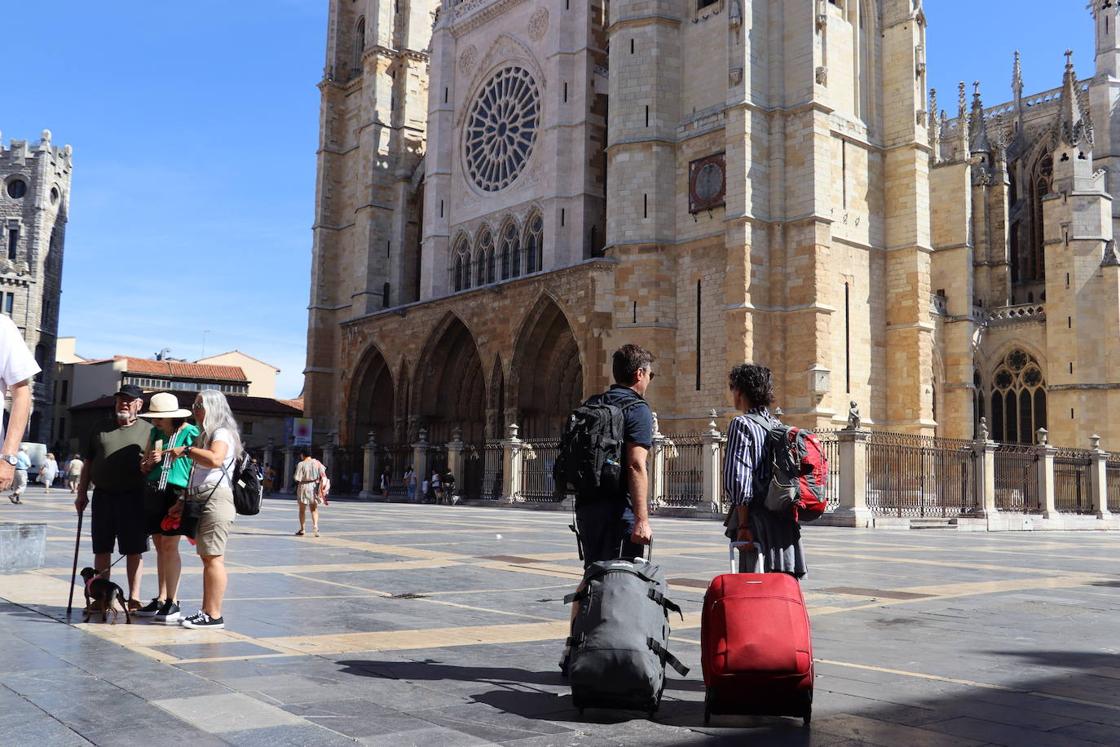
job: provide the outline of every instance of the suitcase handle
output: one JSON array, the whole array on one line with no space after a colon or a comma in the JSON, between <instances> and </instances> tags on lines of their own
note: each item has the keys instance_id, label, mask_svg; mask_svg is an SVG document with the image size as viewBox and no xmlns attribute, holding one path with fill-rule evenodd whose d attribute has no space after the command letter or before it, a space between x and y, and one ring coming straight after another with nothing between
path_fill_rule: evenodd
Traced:
<instances>
[{"instance_id":1,"label":"suitcase handle","mask_svg":"<svg viewBox=\"0 0 1120 747\"><path fill-rule=\"evenodd\" d=\"M762 557L762 548L760 543L736 541L729 544L729 557L730 573L734 574L741 573L739 560L740 556L739 553L748 548L753 548L755 559L753 570L750 572L760 573L764 572Z\"/></svg>"}]
</instances>

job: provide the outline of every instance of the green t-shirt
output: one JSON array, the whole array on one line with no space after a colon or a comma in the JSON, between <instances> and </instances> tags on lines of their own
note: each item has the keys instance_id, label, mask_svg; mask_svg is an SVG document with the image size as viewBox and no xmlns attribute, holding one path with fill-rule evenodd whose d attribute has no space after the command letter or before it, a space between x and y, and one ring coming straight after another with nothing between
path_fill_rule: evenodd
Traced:
<instances>
[{"instance_id":1,"label":"green t-shirt","mask_svg":"<svg viewBox=\"0 0 1120 747\"><path fill-rule=\"evenodd\" d=\"M140 463L150 430L140 421L125 428L115 424L93 435L90 440L85 454L90 465L91 481L97 489L112 492L139 492L143 490L144 476L140 468Z\"/></svg>"},{"instance_id":2,"label":"green t-shirt","mask_svg":"<svg viewBox=\"0 0 1120 747\"><path fill-rule=\"evenodd\" d=\"M200 433L199 429L194 425L186 424L169 438L161 431L153 426L150 431L147 448L151 448L156 440L162 440L164 450L186 445L193 445ZM172 464L168 478L167 485L183 488L187 487L192 463L188 457L181 457ZM153 484L159 484L163 467L162 462L154 467L148 474L147 481Z\"/></svg>"}]
</instances>

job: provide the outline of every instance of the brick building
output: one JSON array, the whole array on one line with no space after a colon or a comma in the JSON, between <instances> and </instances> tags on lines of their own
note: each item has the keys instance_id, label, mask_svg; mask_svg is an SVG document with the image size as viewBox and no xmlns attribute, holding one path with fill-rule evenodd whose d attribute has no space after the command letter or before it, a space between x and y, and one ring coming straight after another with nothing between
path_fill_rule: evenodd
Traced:
<instances>
[{"instance_id":1,"label":"brick building","mask_svg":"<svg viewBox=\"0 0 1120 747\"><path fill-rule=\"evenodd\" d=\"M658 378L648 395L666 433L703 429L712 407L729 416L728 367L752 359L772 367L786 420L822 429L842 425L854 399L869 428L970 438L984 416L1002 441L1028 441L1045 425L1054 443L1084 446L1093 432L1120 446L1120 268L1112 243L1118 170L1112 143L1120 81L1117 6L1093 4L1085 22L1097 23L1097 70L1089 80L1055 64L1055 89L1029 97L1017 72L1011 102L988 108L961 98L956 119L940 115L926 91L926 21L922 0L464 0L331 0L322 105L305 400L320 439L336 431L342 444L409 444L426 428L432 444L446 443L456 430L476 450L516 421L526 437L552 436L573 404L609 383L611 351L624 342L642 343L658 355Z\"/></svg>"},{"instance_id":2,"label":"brick building","mask_svg":"<svg viewBox=\"0 0 1120 747\"><path fill-rule=\"evenodd\" d=\"M7 148L0 137L0 312L11 316L43 371L33 382L33 408L27 440L34 442L51 443L55 343L57 335L65 236L70 194L72 163L72 146L54 147L49 130L44 130L38 143L14 139Z\"/></svg>"}]
</instances>

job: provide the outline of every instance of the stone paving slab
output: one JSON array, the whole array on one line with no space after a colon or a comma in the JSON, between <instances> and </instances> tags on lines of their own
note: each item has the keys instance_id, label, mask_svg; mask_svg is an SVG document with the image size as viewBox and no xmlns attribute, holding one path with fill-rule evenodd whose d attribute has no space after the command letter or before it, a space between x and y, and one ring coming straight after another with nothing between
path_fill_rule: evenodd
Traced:
<instances>
[{"instance_id":1,"label":"stone paving slab","mask_svg":"<svg viewBox=\"0 0 1120 747\"><path fill-rule=\"evenodd\" d=\"M804 532L811 573L803 584L813 621L817 672L814 723L806 730L798 720L719 716L704 726L699 665L699 614L706 582L725 567L727 552L716 521L656 518L657 552L687 619L674 625L671 648L694 671L685 679L672 676L656 718L616 711L577 712L555 665L566 630L567 609L559 602L580 575L565 513L335 501L322 512L322 537L294 537L295 507L289 499L269 498L260 516L239 520L230 541L226 631L195 631L146 623L105 625L64 618L75 517L67 495L31 489L22 506L0 506L1 518L46 522L48 530L46 568L0 578L0 741L41 745L171 743L261 745L410 744L620 745L755 744L841 747L847 745L1116 744L1120 712L1120 536L1103 532L987 533L872 531L809 526ZM200 565L184 541L183 608L193 612L201 592ZM153 594L152 555L141 596ZM80 564L91 561L86 537Z\"/></svg>"}]
</instances>

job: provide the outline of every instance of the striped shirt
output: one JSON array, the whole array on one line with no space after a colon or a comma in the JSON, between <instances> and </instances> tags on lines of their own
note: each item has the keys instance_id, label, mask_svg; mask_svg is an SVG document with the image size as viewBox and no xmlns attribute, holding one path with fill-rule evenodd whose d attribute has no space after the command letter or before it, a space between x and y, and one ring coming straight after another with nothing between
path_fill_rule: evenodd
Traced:
<instances>
[{"instance_id":1,"label":"striped shirt","mask_svg":"<svg viewBox=\"0 0 1120 747\"><path fill-rule=\"evenodd\" d=\"M749 505L754 497L755 474L763 460L767 429L753 419L744 414L733 418L728 431L723 470L723 481L725 494L732 506ZM750 414L760 415L767 419L772 419L765 406L749 410Z\"/></svg>"}]
</instances>

